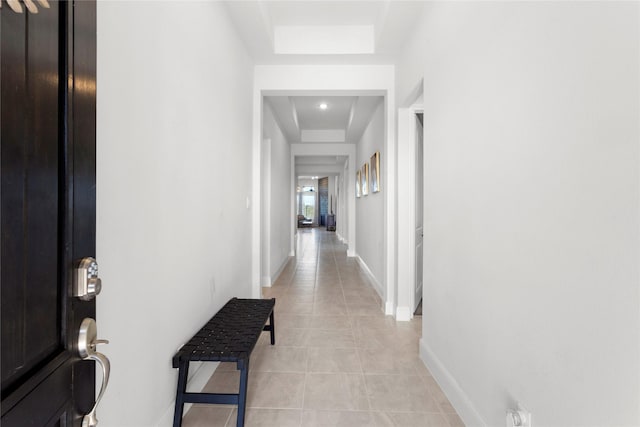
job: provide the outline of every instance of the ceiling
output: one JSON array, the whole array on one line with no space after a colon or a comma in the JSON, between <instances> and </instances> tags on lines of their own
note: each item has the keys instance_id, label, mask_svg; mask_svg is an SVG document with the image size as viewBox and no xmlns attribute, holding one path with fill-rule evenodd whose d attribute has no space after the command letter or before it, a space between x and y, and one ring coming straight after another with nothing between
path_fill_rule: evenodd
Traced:
<instances>
[{"instance_id":1,"label":"ceiling","mask_svg":"<svg viewBox=\"0 0 640 427\"><path fill-rule=\"evenodd\" d=\"M383 96L266 96L265 102L273 112L276 120L289 143L358 143L378 106L383 102ZM295 161L297 175L312 175L323 176L341 174L347 157L341 156L296 156ZM320 109L320 104L326 104L326 109Z\"/></svg>"},{"instance_id":2,"label":"ceiling","mask_svg":"<svg viewBox=\"0 0 640 427\"><path fill-rule=\"evenodd\" d=\"M225 2L231 19L255 64L393 64L407 39L417 24L425 1L380 0L376 1L358 0L354 1L306 0L264 0L254 1L233 0ZM265 98L288 141L292 143L313 143L317 142L352 143L358 142L377 107L384 99L380 96L318 96L269 96ZM298 175L323 175L323 167L327 174L339 174L346 159L334 156L321 159L300 157L296 158L296 168ZM325 111L319 108L320 103L326 103L328 107Z\"/></svg>"},{"instance_id":3,"label":"ceiling","mask_svg":"<svg viewBox=\"0 0 640 427\"><path fill-rule=\"evenodd\" d=\"M289 63L320 64L348 63L353 64L392 64L406 39L416 26L425 1L382 0L374 1L331 1L325 0L317 1L298 0L288 1L272 0L250 1L237 0L225 2L231 19L254 61L258 64L285 64Z\"/></svg>"},{"instance_id":4,"label":"ceiling","mask_svg":"<svg viewBox=\"0 0 640 427\"><path fill-rule=\"evenodd\" d=\"M318 96L268 96L264 99L273 112L285 136L290 143L357 143L361 137L378 105L382 102L383 96ZM323 103L328 107L324 110L319 107Z\"/></svg>"},{"instance_id":5,"label":"ceiling","mask_svg":"<svg viewBox=\"0 0 640 427\"><path fill-rule=\"evenodd\" d=\"M301 179L306 179L321 178L330 175L338 175L342 173L344 168L344 165L348 158L347 156L298 156L296 159L296 165L297 177Z\"/></svg>"}]
</instances>

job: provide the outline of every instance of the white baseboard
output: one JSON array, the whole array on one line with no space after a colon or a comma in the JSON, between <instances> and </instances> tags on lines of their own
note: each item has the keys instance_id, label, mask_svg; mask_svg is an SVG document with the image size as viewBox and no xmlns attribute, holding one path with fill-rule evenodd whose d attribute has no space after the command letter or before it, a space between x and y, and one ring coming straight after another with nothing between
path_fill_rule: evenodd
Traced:
<instances>
[{"instance_id":1,"label":"white baseboard","mask_svg":"<svg viewBox=\"0 0 640 427\"><path fill-rule=\"evenodd\" d=\"M358 255L354 255L361 268L362 268L372 283L374 288L381 298L384 300L383 292L382 291L382 287L373 273L364 260Z\"/></svg>"},{"instance_id":2,"label":"white baseboard","mask_svg":"<svg viewBox=\"0 0 640 427\"><path fill-rule=\"evenodd\" d=\"M270 279L271 284L275 282L286 267L288 264L290 260L293 255L289 255L289 256L285 258L275 274L272 275Z\"/></svg>"},{"instance_id":3,"label":"white baseboard","mask_svg":"<svg viewBox=\"0 0 640 427\"><path fill-rule=\"evenodd\" d=\"M189 368L190 373L187 384L187 391L192 392L199 392L203 390L219 364L218 362L191 362ZM155 425L157 427L168 427L173 425L173 420L175 408L175 398L164 412L162 416ZM184 405L184 415L190 409L193 404L189 403ZM176 371L176 382L177 380L177 368Z\"/></svg>"},{"instance_id":4,"label":"white baseboard","mask_svg":"<svg viewBox=\"0 0 640 427\"><path fill-rule=\"evenodd\" d=\"M411 309L407 306L397 306L395 311L395 315L396 321L409 321L413 318Z\"/></svg>"},{"instance_id":5,"label":"white baseboard","mask_svg":"<svg viewBox=\"0 0 640 427\"><path fill-rule=\"evenodd\" d=\"M472 402L467 395L444 365L431 349L430 349L422 337L419 344L420 350L420 358L425 364L444 393L462 420L465 426L470 427L486 427L487 425L482 419Z\"/></svg>"},{"instance_id":6,"label":"white baseboard","mask_svg":"<svg viewBox=\"0 0 640 427\"><path fill-rule=\"evenodd\" d=\"M393 316L394 314L394 306L392 301L386 301L385 304L385 315Z\"/></svg>"},{"instance_id":7,"label":"white baseboard","mask_svg":"<svg viewBox=\"0 0 640 427\"><path fill-rule=\"evenodd\" d=\"M383 301L384 301L383 289L381 285L368 266L362 258L358 255L354 255L357 261L368 277L371 281L375 290Z\"/></svg>"},{"instance_id":8,"label":"white baseboard","mask_svg":"<svg viewBox=\"0 0 640 427\"><path fill-rule=\"evenodd\" d=\"M392 301L388 300L385 301L385 298L382 285L378 281L374 275L371 270L362 258L358 255L354 255L357 261L365 273L371 281L373 285L372 287L375 289L382 301L384 301L384 307L383 307L385 315L389 315L393 316L395 314L394 309L394 305Z\"/></svg>"},{"instance_id":9,"label":"white baseboard","mask_svg":"<svg viewBox=\"0 0 640 427\"><path fill-rule=\"evenodd\" d=\"M289 255L289 256L285 258L280 266L276 272L270 276L262 276L261 279L261 287L271 287L274 282L275 282L287 265L290 259L293 255Z\"/></svg>"}]
</instances>

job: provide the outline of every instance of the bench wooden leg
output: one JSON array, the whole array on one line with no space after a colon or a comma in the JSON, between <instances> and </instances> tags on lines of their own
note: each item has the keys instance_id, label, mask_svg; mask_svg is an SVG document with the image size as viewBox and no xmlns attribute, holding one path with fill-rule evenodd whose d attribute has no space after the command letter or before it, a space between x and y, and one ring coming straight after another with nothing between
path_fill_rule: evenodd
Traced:
<instances>
[{"instance_id":1,"label":"bench wooden leg","mask_svg":"<svg viewBox=\"0 0 640 427\"><path fill-rule=\"evenodd\" d=\"M275 326L274 317L274 313L273 310L270 314L269 319L269 324L265 324L263 327L263 331L269 331L270 333L270 339L271 345L275 345Z\"/></svg>"},{"instance_id":2,"label":"bench wooden leg","mask_svg":"<svg viewBox=\"0 0 640 427\"><path fill-rule=\"evenodd\" d=\"M247 360L243 365L240 370L240 382L238 398L237 421L237 427L243 427L245 418L246 407L247 387L249 367L249 361Z\"/></svg>"},{"instance_id":3,"label":"bench wooden leg","mask_svg":"<svg viewBox=\"0 0 640 427\"><path fill-rule=\"evenodd\" d=\"M271 345L275 345L275 329L274 316L274 312L272 311L270 315L270 337Z\"/></svg>"},{"instance_id":4,"label":"bench wooden leg","mask_svg":"<svg viewBox=\"0 0 640 427\"><path fill-rule=\"evenodd\" d=\"M189 361L185 362L180 362L177 388L174 417L173 427L181 427L184 407L184 398L186 391L187 381L188 375Z\"/></svg>"}]
</instances>

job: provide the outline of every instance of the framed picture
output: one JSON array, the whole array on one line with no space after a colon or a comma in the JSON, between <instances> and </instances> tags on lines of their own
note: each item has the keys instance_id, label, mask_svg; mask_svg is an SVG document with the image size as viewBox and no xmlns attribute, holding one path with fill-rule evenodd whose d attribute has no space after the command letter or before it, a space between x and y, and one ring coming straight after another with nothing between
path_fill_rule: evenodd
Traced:
<instances>
[{"instance_id":1,"label":"framed picture","mask_svg":"<svg viewBox=\"0 0 640 427\"><path fill-rule=\"evenodd\" d=\"M362 194L365 196L369 194L369 164L368 162L363 165L362 170Z\"/></svg>"},{"instance_id":2,"label":"framed picture","mask_svg":"<svg viewBox=\"0 0 640 427\"><path fill-rule=\"evenodd\" d=\"M371 158L371 189L372 193L376 193L380 191L380 154L377 150Z\"/></svg>"},{"instance_id":3,"label":"framed picture","mask_svg":"<svg viewBox=\"0 0 640 427\"><path fill-rule=\"evenodd\" d=\"M361 197L361 172L362 171L358 170L356 172L356 197L359 198Z\"/></svg>"}]
</instances>

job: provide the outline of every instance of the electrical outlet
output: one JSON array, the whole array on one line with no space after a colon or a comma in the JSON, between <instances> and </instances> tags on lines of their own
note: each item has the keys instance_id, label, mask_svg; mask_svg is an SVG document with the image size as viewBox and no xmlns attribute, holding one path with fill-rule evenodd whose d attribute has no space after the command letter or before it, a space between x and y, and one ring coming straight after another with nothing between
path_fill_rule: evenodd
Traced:
<instances>
[{"instance_id":1,"label":"electrical outlet","mask_svg":"<svg viewBox=\"0 0 640 427\"><path fill-rule=\"evenodd\" d=\"M517 405L517 409L512 409L507 411L506 422L507 427L532 427L532 417L531 413L519 403Z\"/></svg>"}]
</instances>

